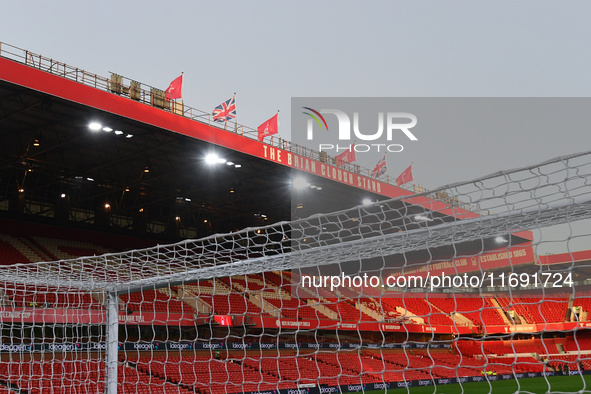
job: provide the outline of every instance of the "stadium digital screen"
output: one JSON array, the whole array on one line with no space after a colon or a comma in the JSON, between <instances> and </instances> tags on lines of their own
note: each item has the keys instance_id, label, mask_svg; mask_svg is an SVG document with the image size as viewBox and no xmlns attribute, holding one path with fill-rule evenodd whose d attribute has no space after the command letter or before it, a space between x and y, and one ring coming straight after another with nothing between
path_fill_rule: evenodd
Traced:
<instances>
[{"instance_id":1,"label":"stadium digital screen","mask_svg":"<svg viewBox=\"0 0 591 394\"><path fill-rule=\"evenodd\" d=\"M221 326L233 326L233 320L232 316L222 315L214 315L213 318L215 323L219 324Z\"/></svg>"}]
</instances>

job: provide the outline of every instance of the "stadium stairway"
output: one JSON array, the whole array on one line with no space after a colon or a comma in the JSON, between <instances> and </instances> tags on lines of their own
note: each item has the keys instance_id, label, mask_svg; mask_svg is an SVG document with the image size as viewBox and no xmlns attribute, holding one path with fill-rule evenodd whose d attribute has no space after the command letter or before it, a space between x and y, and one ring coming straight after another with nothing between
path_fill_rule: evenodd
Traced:
<instances>
[{"instance_id":1,"label":"stadium stairway","mask_svg":"<svg viewBox=\"0 0 591 394\"><path fill-rule=\"evenodd\" d=\"M378 311L371 308L367 306L367 302L365 305L358 299L356 300L355 301L355 307L360 310L367 315L371 317L377 321L380 321L384 319L384 316Z\"/></svg>"},{"instance_id":2,"label":"stadium stairway","mask_svg":"<svg viewBox=\"0 0 591 394\"><path fill-rule=\"evenodd\" d=\"M212 279L184 285L182 286L176 286L177 294L181 295L181 298L188 301L190 305L195 304L194 309L199 313L208 315L212 314L213 310L211 303L211 297L215 294L231 294L231 289L225 284L217 279Z\"/></svg>"},{"instance_id":3,"label":"stadium stairway","mask_svg":"<svg viewBox=\"0 0 591 394\"><path fill-rule=\"evenodd\" d=\"M374 317L378 317L377 321L378 320L383 319L387 321L401 321L405 320L404 314L400 314L396 309L390 308L386 308L385 304L381 303L381 300L369 297L371 298L363 298L359 299L359 303L368 310L372 311Z\"/></svg>"},{"instance_id":4,"label":"stadium stairway","mask_svg":"<svg viewBox=\"0 0 591 394\"><path fill-rule=\"evenodd\" d=\"M169 297L178 299L184 302L191 307L194 311L198 311L197 306L197 302L195 297L185 297L182 289L177 286L173 286L172 288L165 287L157 290L159 291L169 296Z\"/></svg>"},{"instance_id":5,"label":"stadium stairway","mask_svg":"<svg viewBox=\"0 0 591 394\"><path fill-rule=\"evenodd\" d=\"M196 312L197 310L195 303L187 302L192 300L179 297L179 294L175 291L170 288L166 287L163 288L159 288L157 291L166 295L167 296L172 300L179 300L184 303L190 307L192 312Z\"/></svg>"},{"instance_id":6,"label":"stadium stairway","mask_svg":"<svg viewBox=\"0 0 591 394\"><path fill-rule=\"evenodd\" d=\"M27 263L52 260L37 250L36 250L29 244L25 242L19 237L4 234L0 234L0 264L5 265L9 265L17 263Z\"/></svg>"},{"instance_id":7,"label":"stadium stairway","mask_svg":"<svg viewBox=\"0 0 591 394\"><path fill-rule=\"evenodd\" d=\"M570 308L575 307L579 307L580 309L578 316L580 321L588 321L589 311L591 311L591 291L587 290L582 291L577 293L577 297L572 300L572 304L568 306ZM576 320L575 312L571 316L571 322Z\"/></svg>"},{"instance_id":8,"label":"stadium stairway","mask_svg":"<svg viewBox=\"0 0 591 394\"><path fill-rule=\"evenodd\" d=\"M261 294L254 294L250 296L249 301L251 302L258 307L263 311L274 317L279 317L280 315L280 310L268 302L264 302L261 296Z\"/></svg>"},{"instance_id":9,"label":"stadium stairway","mask_svg":"<svg viewBox=\"0 0 591 394\"><path fill-rule=\"evenodd\" d=\"M512 323L507 316L507 314L498 301L495 297L491 297L490 301L497 309L498 307L499 314L503 320L504 324L509 326L513 324Z\"/></svg>"},{"instance_id":10,"label":"stadium stairway","mask_svg":"<svg viewBox=\"0 0 591 394\"><path fill-rule=\"evenodd\" d=\"M322 289L317 289L316 294L312 290L304 287L297 287L302 299L306 300L308 305L316 309L319 315L323 315L330 320L339 320L339 316L344 317L343 320L348 321L348 317L355 321L382 321L381 317L368 308L350 298L346 297L335 298L335 295L329 293ZM285 272L281 272L280 276L282 285L294 286L298 285L293 280L289 274ZM282 287L281 291L286 291ZM305 296L307 293L308 297Z\"/></svg>"},{"instance_id":11,"label":"stadium stairway","mask_svg":"<svg viewBox=\"0 0 591 394\"><path fill-rule=\"evenodd\" d=\"M467 317L460 312L454 312L445 310L435 303L433 299L428 299L428 303L434 311L436 313L445 315L449 315L452 320L458 325L463 325L470 326L474 325L472 321Z\"/></svg>"},{"instance_id":12,"label":"stadium stairway","mask_svg":"<svg viewBox=\"0 0 591 394\"><path fill-rule=\"evenodd\" d=\"M327 300L324 299L303 288L301 288L297 291L301 291L303 293L307 293L309 298L304 297L303 299L306 299L306 304L311 307L317 310L319 314L319 317L323 317L327 319L334 320L338 320L338 313L332 309L326 306Z\"/></svg>"},{"instance_id":13,"label":"stadium stairway","mask_svg":"<svg viewBox=\"0 0 591 394\"><path fill-rule=\"evenodd\" d=\"M338 320L338 313L332 310L323 304L323 301L320 301L316 299L308 299L307 302L308 305L314 308L321 314L332 320Z\"/></svg>"},{"instance_id":14,"label":"stadium stairway","mask_svg":"<svg viewBox=\"0 0 591 394\"><path fill-rule=\"evenodd\" d=\"M183 301L190 305L198 314L209 315L213 312L212 311L211 306L202 300L195 294L190 286L175 286L176 290L177 298L183 299Z\"/></svg>"},{"instance_id":15,"label":"stadium stairway","mask_svg":"<svg viewBox=\"0 0 591 394\"><path fill-rule=\"evenodd\" d=\"M291 310L286 317L295 317L300 316L315 319L338 320L338 313L326 306L327 301L323 299L309 290L302 287L298 287L298 292L301 291L309 296L300 298L292 297L291 288L294 284L291 278L283 272L279 274L272 272L266 272L262 274L263 280L267 283L273 284L275 286L267 286L267 288L276 289L275 294L267 292L262 292L261 295L265 303L269 303L279 310L287 305Z\"/></svg>"},{"instance_id":16,"label":"stadium stairway","mask_svg":"<svg viewBox=\"0 0 591 394\"><path fill-rule=\"evenodd\" d=\"M473 324L473 322L468 318L461 313L455 313L452 315L453 321L454 319L455 324L460 325L472 326Z\"/></svg>"}]
</instances>

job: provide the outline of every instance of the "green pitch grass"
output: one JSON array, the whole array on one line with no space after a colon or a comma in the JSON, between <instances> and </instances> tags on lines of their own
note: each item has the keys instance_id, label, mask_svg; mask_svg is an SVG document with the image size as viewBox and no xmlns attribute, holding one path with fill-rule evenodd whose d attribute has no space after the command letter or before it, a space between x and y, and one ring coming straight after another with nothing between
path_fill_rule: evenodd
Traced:
<instances>
[{"instance_id":1,"label":"green pitch grass","mask_svg":"<svg viewBox=\"0 0 591 394\"><path fill-rule=\"evenodd\" d=\"M537 378L527 378L519 379L519 387L516 380L507 380L490 382L490 387L487 382L481 382L443 385L423 387L413 387L408 390L404 389L390 389L387 394L403 394L409 392L412 394L477 394L485 394L491 392L494 394L506 394L520 392L524 392L544 394L551 392L565 392L580 393L584 392L591 393L591 375L578 376L549 376L547 382L543 377ZM375 391L371 394L383 393L383 391Z\"/></svg>"}]
</instances>

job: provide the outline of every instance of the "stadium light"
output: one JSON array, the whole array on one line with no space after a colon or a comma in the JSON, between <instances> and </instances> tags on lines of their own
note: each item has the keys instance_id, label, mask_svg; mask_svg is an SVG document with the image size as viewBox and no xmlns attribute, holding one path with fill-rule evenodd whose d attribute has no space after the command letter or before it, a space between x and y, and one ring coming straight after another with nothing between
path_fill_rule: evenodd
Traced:
<instances>
[{"instance_id":1,"label":"stadium light","mask_svg":"<svg viewBox=\"0 0 591 394\"><path fill-rule=\"evenodd\" d=\"M217 154L211 153L205 156L205 162L209 165L213 165L217 163L218 158L219 158Z\"/></svg>"},{"instance_id":2,"label":"stadium light","mask_svg":"<svg viewBox=\"0 0 591 394\"><path fill-rule=\"evenodd\" d=\"M222 163L222 164L226 162L226 160L222 158L221 158L215 153L210 153L205 156L205 160L206 164L211 165L219 164Z\"/></svg>"},{"instance_id":3,"label":"stadium light","mask_svg":"<svg viewBox=\"0 0 591 394\"><path fill-rule=\"evenodd\" d=\"M100 123L96 122L91 122L88 126L90 130L96 132L101 130L102 129L102 125Z\"/></svg>"},{"instance_id":4,"label":"stadium light","mask_svg":"<svg viewBox=\"0 0 591 394\"><path fill-rule=\"evenodd\" d=\"M419 214L414 216L414 220L418 222L425 222L432 221L432 219L431 219L425 215L421 215Z\"/></svg>"},{"instance_id":5,"label":"stadium light","mask_svg":"<svg viewBox=\"0 0 591 394\"><path fill-rule=\"evenodd\" d=\"M107 133L109 133L113 132L113 130L116 135L124 135L125 133L125 138L129 139L134 137L134 135L130 133L127 133L121 130L115 130L112 128L108 126L103 126L101 123L97 122L91 122L88 126L91 131L96 132L101 131L101 130ZM34 140L37 142L38 144L38 140ZM39 145L34 145L37 146Z\"/></svg>"},{"instance_id":6,"label":"stadium light","mask_svg":"<svg viewBox=\"0 0 591 394\"><path fill-rule=\"evenodd\" d=\"M501 236L498 236L495 238L495 242L500 244L501 243L507 243L508 241L507 239Z\"/></svg>"},{"instance_id":7,"label":"stadium light","mask_svg":"<svg viewBox=\"0 0 591 394\"><path fill-rule=\"evenodd\" d=\"M369 198L365 198L362 200L362 204L366 206L369 205L371 205L373 203L371 199Z\"/></svg>"}]
</instances>

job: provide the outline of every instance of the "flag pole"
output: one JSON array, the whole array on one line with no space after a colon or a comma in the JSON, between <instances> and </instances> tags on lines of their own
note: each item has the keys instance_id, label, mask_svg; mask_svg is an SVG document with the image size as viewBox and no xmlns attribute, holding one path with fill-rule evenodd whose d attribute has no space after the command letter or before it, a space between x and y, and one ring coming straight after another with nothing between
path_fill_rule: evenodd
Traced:
<instances>
[{"instance_id":1,"label":"flag pole","mask_svg":"<svg viewBox=\"0 0 591 394\"><path fill-rule=\"evenodd\" d=\"M234 118L235 122L235 133L237 133L237 116ZM236 109L236 92L234 92L234 105Z\"/></svg>"},{"instance_id":2,"label":"flag pole","mask_svg":"<svg viewBox=\"0 0 591 394\"><path fill-rule=\"evenodd\" d=\"M279 134L280 132L280 111L278 108L277 113L277 133ZM280 148L282 148L283 150L283 146L281 137L279 136L279 142Z\"/></svg>"},{"instance_id":3,"label":"flag pole","mask_svg":"<svg viewBox=\"0 0 591 394\"><path fill-rule=\"evenodd\" d=\"M181 83L182 81L181 86L181 103L184 103L183 98L183 94L182 96L183 91L184 79L184 72L185 71L181 72L181 78L182 76ZM184 113L184 108L183 111Z\"/></svg>"}]
</instances>

